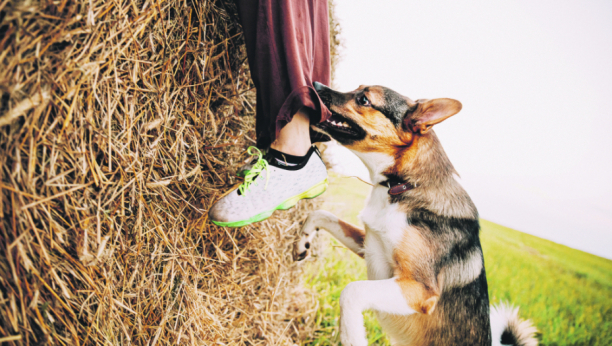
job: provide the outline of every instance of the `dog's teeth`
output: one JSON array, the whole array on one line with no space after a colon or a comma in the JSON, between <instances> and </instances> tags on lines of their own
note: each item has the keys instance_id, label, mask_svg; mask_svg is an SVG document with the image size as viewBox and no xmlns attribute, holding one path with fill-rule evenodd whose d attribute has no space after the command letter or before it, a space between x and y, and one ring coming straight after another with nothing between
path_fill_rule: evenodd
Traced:
<instances>
[{"instance_id":1,"label":"dog's teeth","mask_svg":"<svg viewBox=\"0 0 612 346\"><path fill-rule=\"evenodd\" d=\"M329 119L325 121L335 126L340 127L347 128L351 128L351 126L346 122L342 122L330 119Z\"/></svg>"}]
</instances>

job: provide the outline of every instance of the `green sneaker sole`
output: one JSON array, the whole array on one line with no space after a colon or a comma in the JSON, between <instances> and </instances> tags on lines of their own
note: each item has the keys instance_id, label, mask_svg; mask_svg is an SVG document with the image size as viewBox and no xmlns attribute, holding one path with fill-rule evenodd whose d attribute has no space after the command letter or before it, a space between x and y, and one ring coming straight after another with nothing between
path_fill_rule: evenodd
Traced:
<instances>
[{"instance_id":1,"label":"green sneaker sole","mask_svg":"<svg viewBox=\"0 0 612 346\"><path fill-rule=\"evenodd\" d=\"M311 199L320 195L326 191L328 184L327 177L325 180L315 185L306 191L295 196L289 198L273 209L260 213L248 219L234 222L219 222L212 220L215 225L226 227L241 227L253 223L262 221L268 218L277 210L286 210L291 208L296 205L299 200L304 199Z\"/></svg>"}]
</instances>

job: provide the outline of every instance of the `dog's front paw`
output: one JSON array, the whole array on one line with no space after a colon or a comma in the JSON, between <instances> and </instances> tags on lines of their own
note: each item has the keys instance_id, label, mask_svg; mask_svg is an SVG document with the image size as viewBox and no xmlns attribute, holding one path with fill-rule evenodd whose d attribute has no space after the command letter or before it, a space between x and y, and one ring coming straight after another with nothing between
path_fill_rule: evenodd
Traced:
<instances>
[{"instance_id":1,"label":"dog's front paw","mask_svg":"<svg viewBox=\"0 0 612 346\"><path fill-rule=\"evenodd\" d=\"M310 253L311 241L307 235L303 234L301 234L298 242L296 245L295 254L295 258L297 261L301 261L308 257Z\"/></svg>"},{"instance_id":2,"label":"dog's front paw","mask_svg":"<svg viewBox=\"0 0 612 346\"><path fill-rule=\"evenodd\" d=\"M316 234L317 228L311 227L307 227L309 223L307 221L300 232L299 240L296 244L295 253L295 258L297 261L301 261L305 259L310 255L312 242Z\"/></svg>"}]
</instances>

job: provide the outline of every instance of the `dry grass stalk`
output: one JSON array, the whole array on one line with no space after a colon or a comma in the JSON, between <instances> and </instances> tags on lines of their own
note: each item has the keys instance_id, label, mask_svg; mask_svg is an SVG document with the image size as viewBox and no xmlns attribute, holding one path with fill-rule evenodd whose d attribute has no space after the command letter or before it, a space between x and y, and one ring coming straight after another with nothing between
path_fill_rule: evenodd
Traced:
<instances>
[{"instance_id":1,"label":"dry grass stalk","mask_svg":"<svg viewBox=\"0 0 612 346\"><path fill-rule=\"evenodd\" d=\"M342 58L342 50L344 46L343 41L341 37L342 29L339 21L336 15L336 0L328 0L329 15L330 41L331 74L332 83L332 87L336 89L339 87L335 83L336 67Z\"/></svg>"},{"instance_id":2,"label":"dry grass stalk","mask_svg":"<svg viewBox=\"0 0 612 346\"><path fill-rule=\"evenodd\" d=\"M253 137L253 92L241 36L232 2L214 1L104 1L100 0L16 1L0 1L0 342L12 345L177 345L289 345L301 339L312 323L314 299L299 284L299 272L290 256L299 220L311 205L306 203L260 224L239 229L221 229L209 223L205 214L213 201L235 182L234 173Z\"/></svg>"}]
</instances>

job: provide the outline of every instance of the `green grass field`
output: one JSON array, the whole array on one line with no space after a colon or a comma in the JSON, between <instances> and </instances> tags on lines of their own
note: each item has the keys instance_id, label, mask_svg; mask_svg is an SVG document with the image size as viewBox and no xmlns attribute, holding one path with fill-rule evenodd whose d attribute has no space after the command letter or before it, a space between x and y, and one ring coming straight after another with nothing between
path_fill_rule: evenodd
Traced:
<instances>
[{"instance_id":1,"label":"green grass field","mask_svg":"<svg viewBox=\"0 0 612 346\"><path fill-rule=\"evenodd\" d=\"M521 316L532 320L540 332L539 337L541 345L612 345L612 261L507 228L485 220L481 220L481 237L489 286L489 291L492 303L506 301L519 306ZM366 269L363 260L329 237L326 232L321 232L321 249L317 257L312 257L307 264L306 284L317 292L320 306L317 316L318 331L305 344L312 345L338 345L338 301L341 291L349 282L366 279ZM343 178L332 175L323 208L354 224L360 224L357 216L371 187L353 178ZM390 345L371 312L366 312L365 317L370 345Z\"/></svg>"}]
</instances>

